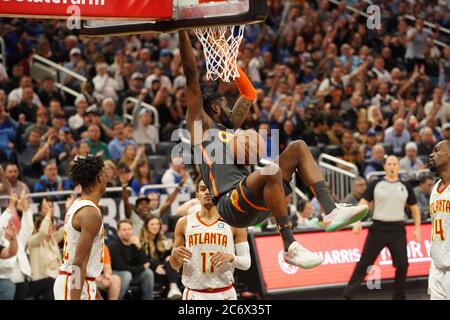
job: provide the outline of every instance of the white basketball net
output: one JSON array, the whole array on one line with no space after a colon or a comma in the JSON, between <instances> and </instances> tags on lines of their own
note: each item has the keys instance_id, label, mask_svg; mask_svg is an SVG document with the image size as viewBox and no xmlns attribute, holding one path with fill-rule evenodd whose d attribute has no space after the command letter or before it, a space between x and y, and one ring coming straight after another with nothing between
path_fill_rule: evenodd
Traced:
<instances>
[{"instance_id":1,"label":"white basketball net","mask_svg":"<svg viewBox=\"0 0 450 320\"><path fill-rule=\"evenodd\" d=\"M225 26L202 29L194 29L194 31L202 45L206 61L206 65L207 71L206 76L208 80L212 80L214 81L220 78L225 82L230 82L239 76L237 68L237 58L239 47L244 35L245 24L240 26Z\"/></svg>"}]
</instances>

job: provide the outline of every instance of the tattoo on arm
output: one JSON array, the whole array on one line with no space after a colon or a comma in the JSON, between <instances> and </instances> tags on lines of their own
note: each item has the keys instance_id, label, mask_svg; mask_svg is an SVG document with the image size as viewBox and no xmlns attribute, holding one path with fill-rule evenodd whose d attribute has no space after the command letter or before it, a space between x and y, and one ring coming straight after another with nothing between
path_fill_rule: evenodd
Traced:
<instances>
[{"instance_id":1,"label":"tattoo on arm","mask_svg":"<svg viewBox=\"0 0 450 320\"><path fill-rule=\"evenodd\" d=\"M243 97L240 97L233 108L232 113L232 117L233 123L235 128L240 128L244 122L253 103L253 101L251 101Z\"/></svg>"}]
</instances>

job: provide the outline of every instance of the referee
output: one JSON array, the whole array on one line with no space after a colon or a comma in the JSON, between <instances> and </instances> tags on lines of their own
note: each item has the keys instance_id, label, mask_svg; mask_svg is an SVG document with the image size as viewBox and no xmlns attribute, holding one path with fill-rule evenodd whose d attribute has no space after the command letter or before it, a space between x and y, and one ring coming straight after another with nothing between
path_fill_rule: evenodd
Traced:
<instances>
[{"instance_id":1,"label":"referee","mask_svg":"<svg viewBox=\"0 0 450 320\"><path fill-rule=\"evenodd\" d=\"M386 174L384 178L370 183L363 195L360 204L368 204L372 201L374 206L373 215L373 223L369 228L368 234L361 257L343 294L346 299L352 299L356 294L362 281L366 275L369 266L372 266L377 257L383 248L387 246L391 254L394 267L396 268L393 299L397 300L402 299L406 299L405 292L405 285L408 267L406 233L405 224L405 211L404 211L406 204L411 210L415 225L415 239L420 242L420 227L421 219L415 195L411 186L407 183L399 180L398 174L400 169L398 158L394 156L389 156L386 160L384 167ZM361 223L356 223L353 228L354 232L358 234L361 229Z\"/></svg>"}]
</instances>

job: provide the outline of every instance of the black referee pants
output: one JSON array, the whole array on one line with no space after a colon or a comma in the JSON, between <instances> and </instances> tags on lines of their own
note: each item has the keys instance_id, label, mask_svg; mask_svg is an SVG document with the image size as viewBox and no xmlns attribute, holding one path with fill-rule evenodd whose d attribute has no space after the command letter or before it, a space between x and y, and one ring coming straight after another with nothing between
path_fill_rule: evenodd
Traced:
<instances>
[{"instance_id":1,"label":"black referee pants","mask_svg":"<svg viewBox=\"0 0 450 320\"><path fill-rule=\"evenodd\" d=\"M394 287L393 300L402 300L406 299L405 292L405 287L408 265L407 251L406 232L404 222L384 222L375 220L373 224L369 229L368 235L365 243L361 257L354 270L350 280L344 291L343 295L348 299L352 299L356 295L361 283L366 276L368 267L372 266L381 251L387 246L392 256L393 265L396 269Z\"/></svg>"}]
</instances>

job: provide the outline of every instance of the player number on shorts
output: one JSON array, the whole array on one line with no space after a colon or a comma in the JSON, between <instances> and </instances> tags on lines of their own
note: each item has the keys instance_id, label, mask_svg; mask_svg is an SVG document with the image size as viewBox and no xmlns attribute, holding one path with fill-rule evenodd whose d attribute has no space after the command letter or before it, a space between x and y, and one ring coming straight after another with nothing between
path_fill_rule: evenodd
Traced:
<instances>
[{"instance_id":1,"label":"player number on shorts","mask_svg":"<svg viewBox=\"0 0 450 320\"><path fill-rule=\"evenodd\" d=\"M211 272L209 273L214 273L214 268L211 262L211 259L214 254L214 252L201 252L202 262L202 273ZM209 256L209 267L208 269L207 267L207 262ZM207 268L208 270L207 272Z\"/></svg>"},{"instance_id":2,"label":"player number on shorts","mask_svg":"<svg viewBox=\"0 0 450 320\"><path fill-rule=\"evenodd\" d=\"M442 218L436 218L433 223L433 235L432 239L433 241L435 240L435 236L439 236L440 240L443 241L445 240L443 227L443 223Z\"/></svg>"}]
</instances>

